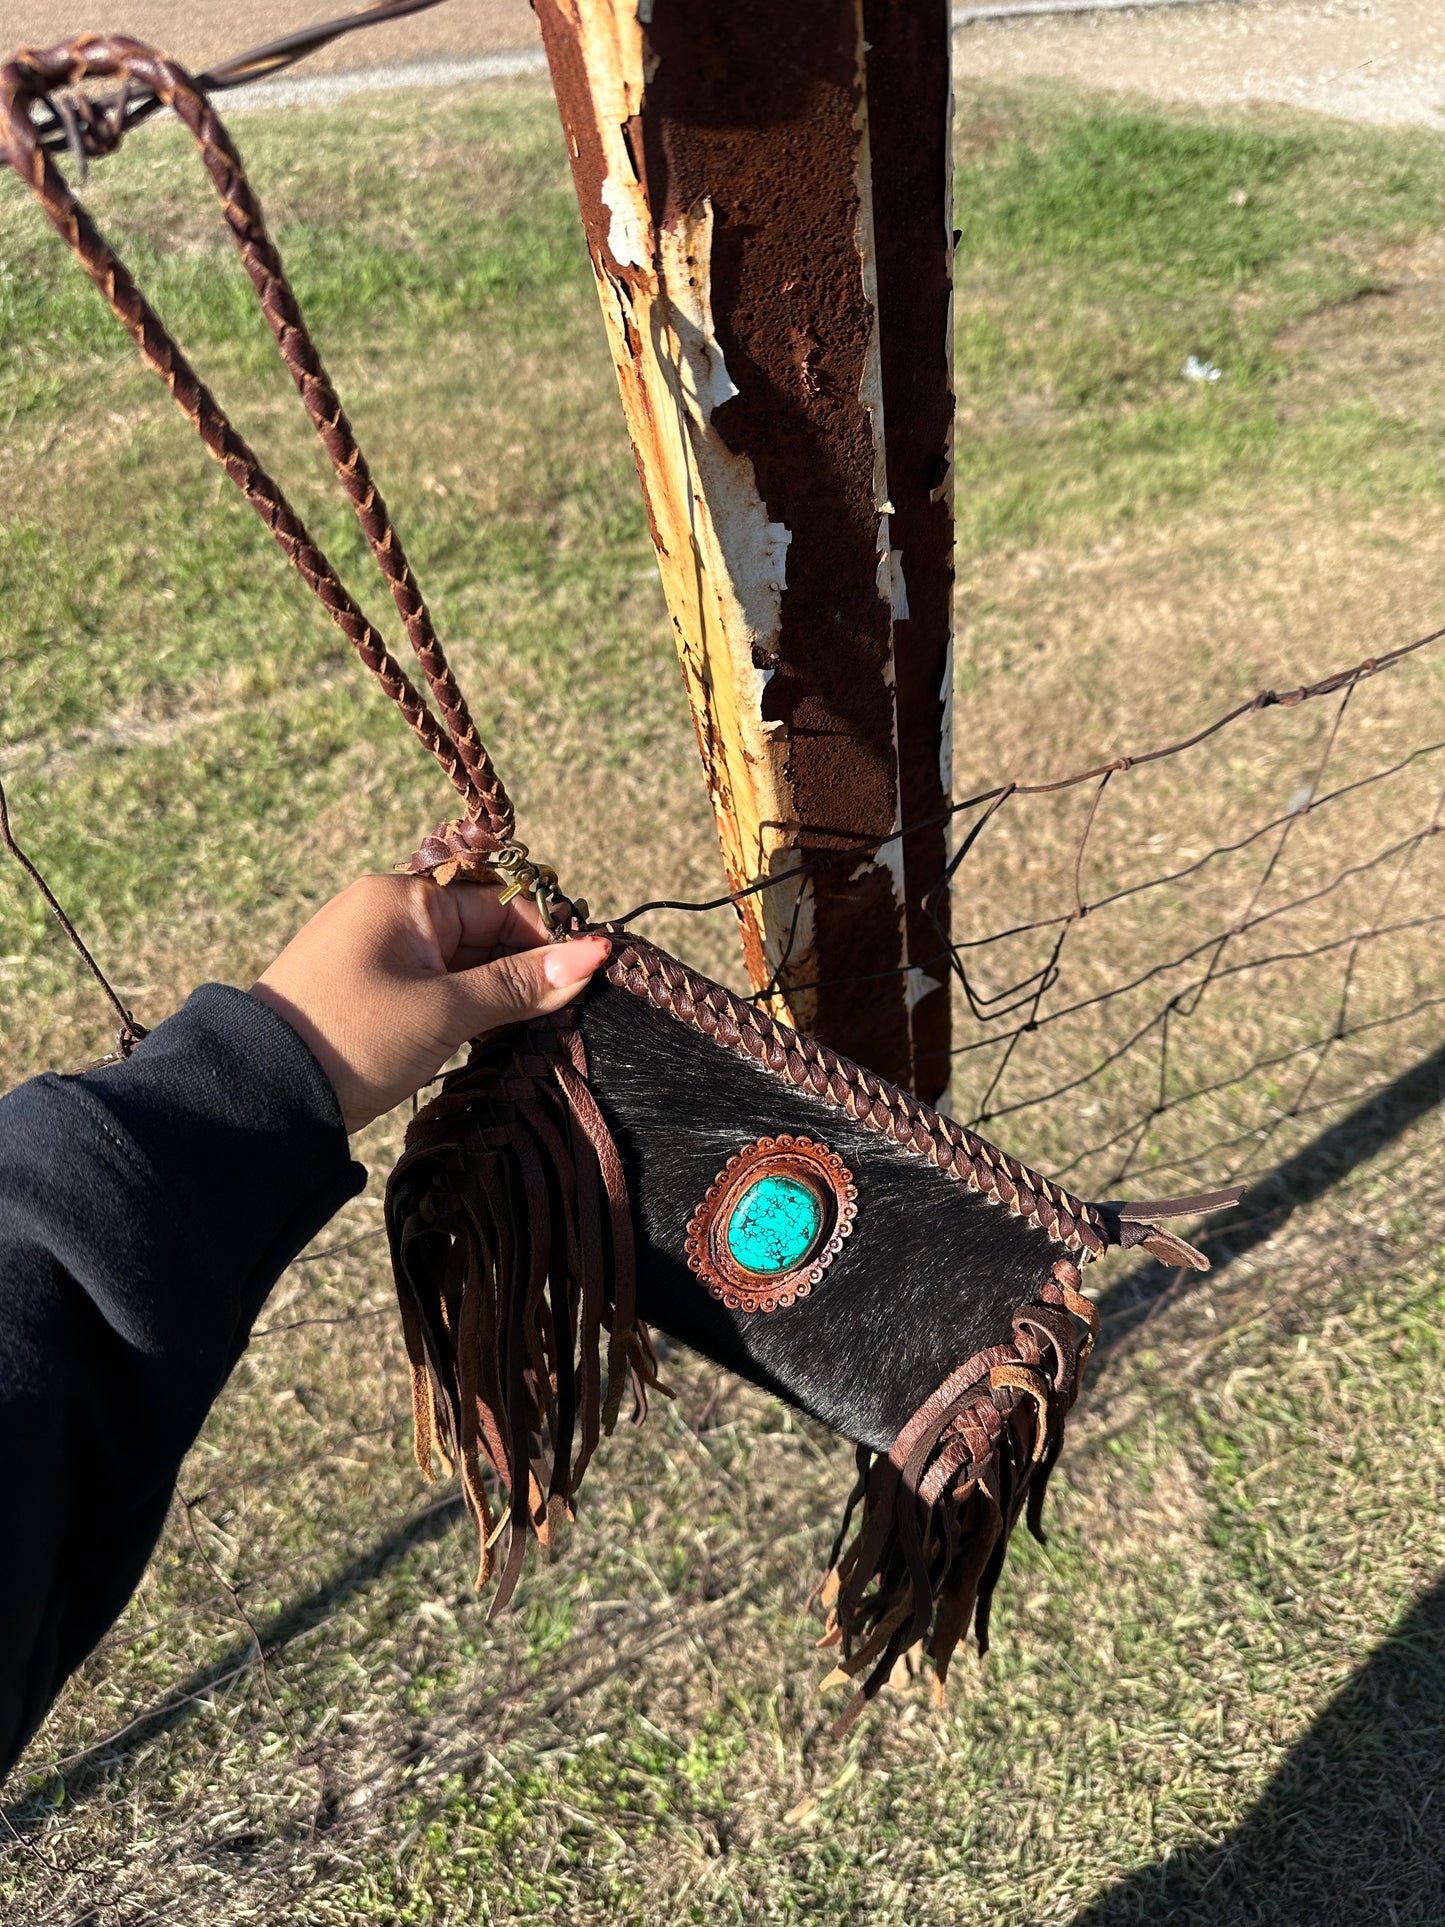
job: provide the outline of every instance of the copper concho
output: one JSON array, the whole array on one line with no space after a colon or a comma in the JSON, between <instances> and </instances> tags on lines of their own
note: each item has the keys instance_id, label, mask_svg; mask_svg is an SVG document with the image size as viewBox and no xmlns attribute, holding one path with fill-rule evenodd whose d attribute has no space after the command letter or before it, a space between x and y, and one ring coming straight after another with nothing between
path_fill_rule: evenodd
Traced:
<instances>
[{"instance_id":1,"label":"copper concho","mask_svg":"<svg viewBox=\"0 0 1445 1927\"><path fill-rule=\"evenodd\" d=\"M769 1312L790 1306L816 1286L851 1232L857 1211L857 1189L851 1172L837 1153L805 1136L761 1137L735 1154L710 1186L688 1225L685 1248L689 1265L714 1297L730 1308L751 1312ZM733 1213L746 1191L769 1175L789 1179L811 1191L820 1209L820 1226L805 1255L789 1270L765 1273L748 1269L729 1251L727 1234Z\"/></svg>"}]
</instances>

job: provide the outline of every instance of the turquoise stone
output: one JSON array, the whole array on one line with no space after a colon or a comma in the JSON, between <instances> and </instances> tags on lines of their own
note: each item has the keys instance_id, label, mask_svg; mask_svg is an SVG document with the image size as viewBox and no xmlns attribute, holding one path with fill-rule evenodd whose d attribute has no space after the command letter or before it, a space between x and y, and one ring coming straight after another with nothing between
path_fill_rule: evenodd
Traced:
<instances>
[{"instance_id":1,"label":"turquoise stone","mask_svg":"<svg viewBox=\"0 0 1445 1927\"><path fill-rule=\"evenodd\" d=\"M816 1195L807 1185L785 1176L769 1175L760 1178L743 1193L732 1211L726 1230L727 1249L737 1264L754 1273L777 1274L787 1272L802 1262L816 1241L822 1222L822 1208Z\"/></svg>"}]
</instances>

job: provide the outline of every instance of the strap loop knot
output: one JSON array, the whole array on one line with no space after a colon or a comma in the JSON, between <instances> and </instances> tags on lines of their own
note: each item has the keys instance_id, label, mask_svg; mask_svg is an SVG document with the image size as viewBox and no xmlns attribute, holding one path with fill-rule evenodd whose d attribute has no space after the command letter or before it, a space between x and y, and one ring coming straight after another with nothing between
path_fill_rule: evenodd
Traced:
<instances>
[{"instance_id":1,"label":"strap loop knot","mask_svg":"<svg viewBox=\"0 0 1445 1927\"><path fill-rule=\"evenodd\" d=\"M443 887L457 880L501 885L501 900L504 904L523 894L533 899L549 932L573 928L580 910L585 921L585 906L573 904L559 888L557 873L551 866L532 860L527 845L512 837L498 844L491 832L480 823L468 818L446 822L423 841L411 858L394 866L398 872L427 877Z\"/></svg>"}]
</instances>

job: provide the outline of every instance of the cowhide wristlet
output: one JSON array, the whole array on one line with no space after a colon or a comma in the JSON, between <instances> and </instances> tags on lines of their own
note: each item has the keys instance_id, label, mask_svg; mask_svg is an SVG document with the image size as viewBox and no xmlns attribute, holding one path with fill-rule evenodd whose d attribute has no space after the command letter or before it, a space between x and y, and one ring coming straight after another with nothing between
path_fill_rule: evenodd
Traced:
<instances>
[{"instance_id":1,"label":"cowhide wristlet","mask_svg":"<svg viewBox=\"0 0 1445 1927\"><path fill-rule=\"evenodd\" d=\"M1199 1253L1146 1218L1234 1203L1235 1191L1140 1208L1088 1205L914 1099L633 936L617 935L609 968L575 1008L479 1047L414 1121L387 1193L387 1217L413 1377L418 1460L429 1477L435 1453L457 1468L483 1543L479 1585L492 1575L492 1542L506 1525L496 1604L511 1598L530 1535L545 1543L559 1513L568 1514L601 1432L614 1423L630 1378L637 1414L656 1379L649 1324L778 1395L857 1444L857 1475L822 1592L841 1677L863 1680L841 1730L920 1639L941 1682L971 1621L986 1648L989 1603L1017 1517L1038 1531L1044 1492L1098 1323L1080 1269L1113 1244L1142 1244L1164 1260L1206 1268ZM486 1471L510 1497L502 1521L494 1522Z\"/></svg>"}]
</instances>

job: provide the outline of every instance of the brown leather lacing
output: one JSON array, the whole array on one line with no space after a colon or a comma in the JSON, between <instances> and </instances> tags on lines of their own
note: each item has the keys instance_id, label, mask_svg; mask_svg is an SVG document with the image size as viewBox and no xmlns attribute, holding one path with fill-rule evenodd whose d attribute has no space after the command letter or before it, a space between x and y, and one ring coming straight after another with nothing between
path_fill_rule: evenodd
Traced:
<instances>
[{"instance_id":1,"label":"brown leather lacing","mask_svg":"<svg viewBox=\"0 0 1445 1927\"><path fill-rule=\"evenodd\" d=\"M1109 1243L1106 1227L1097 1211L906 1092L778 1020L640 939L616 943L605 973L613 984L666 1010L719 1045L750 1056L791 1083L840 1108L861 1123L921 1156L1046 1233L1085 1261L1101 1254Z\"/></svg>"},{"instance_id":2,"label":"brown leather lacing","mask_svg":"<svg viewBox=\"0 0 1445 1927\"><path fill-rule=\"evenodd\" d=\"M515 825L514 809L483 745L445 656L399 537L302 316L239 156L199 83L168 57L127 37L83 35L47 51L24 50L0 70L0 146L189 421L425 747L441 765L463 802L463 818L440 833L449 856L471 872L509 842ZM49 159L31 113L42 102L52 107L55 90L111 75L139 85L177 114L195 141L270 330L384 577L439 714L439 720L345 587L329 559L140 292L128 271ZM424 874L431 865L416 857L410 867Z\"/></svg>"},{"instance_id":3,"label":"brown leather lacing","mask_svg":"<svg viewBox=\"0 0 1445 1927\"><path fill-rule=\"evenodd\" d=\"M1188 1198L1102 1206L1083 1201L914 1097L803 1033L798 1032L642 939L619 932L606 971L610 983L665 1010L723 1047L751 1057L796 1086L840 1108L861 1123L921 1156L1012 1214L1041 1229L1083 1263L1099 1257L1110 1244L1141 1245L1163 1261L1207 1270L1207 1262L1181 1239L1159 1229L1154 1218L1199 1215L1238 1203L1244 1192L1238 1187Z\"/></svg>"}]
</instances>

